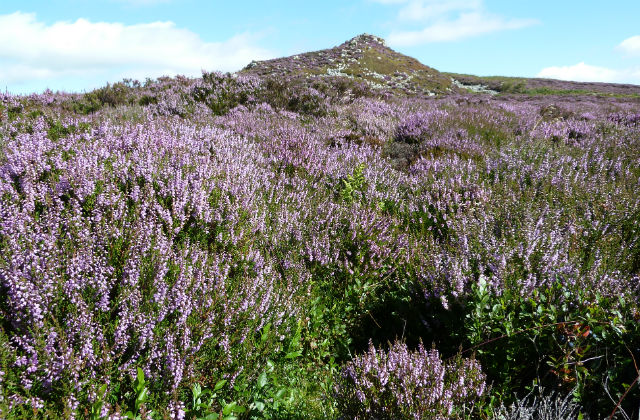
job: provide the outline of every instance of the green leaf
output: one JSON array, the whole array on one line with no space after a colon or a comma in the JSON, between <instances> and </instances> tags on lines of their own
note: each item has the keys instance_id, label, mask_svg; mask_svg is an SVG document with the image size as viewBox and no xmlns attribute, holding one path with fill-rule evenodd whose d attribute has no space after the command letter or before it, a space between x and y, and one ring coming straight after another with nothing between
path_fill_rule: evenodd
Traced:
<instances>
[{"instance_id":1,"label":"green leaf","mask_svg":"<svg viewBox=\"0 0 640 420\"><path fill-rule=\"evenodd\" d=\"M264 387L267 383L268 381L266 372L264 372L259 376L258 381L258 386L260 389Z\"/></svg>"},{"instance_id":2,"label":"green leaf","mask_svg":"<svg viewBox=\"0 0 640 420\"><path fill-rule=\"evenodd\" d=\"M142 384L142 386L145 382L145 379L143 370L139 367L137 369L137 378L138 384Z\"/></svg>"},{"instance_id":3,"label":"green leaf","mask_svg":"<svg viewBox=\"0 0 640 420\"><path fill-rule=\"evenodd\" d=\"M283 389L278 390L275 395L274 398L280 400L282 400L285 396L287 392L287 389L285 388L281 388Z\"/></svg>"},{"instance_id":4,"label":"green leaf","mask_svg":"<svg viewBox=\"0 0 640 420\"><path fill-rule=\"evenodd\" d=\"M267 323L263 328L263 330L261 334L261 342L263 342L264 343L268 338L270 331L271 327L271 323Z\"/></svg>"},{"instance_id":5,"label":"green leaf","mask_svg":"<svg viewBox=\"0 0 640 420\"><path fill-rule=\"evenodd\" d=\"M217 382L214 388L214 391L217 391L221 389L227 382L227 380L224 380L224 379Z\"/></svg>"},{"instance_id":6,"label":"green leaf","mask_svg":"<svg viewBox=\"0 0 640 420\"><path fill-rule=\"evenodd\" d=\"M103 384L99 389L98 391L98 395L101 400L104 396L107 388L107 384Z\"/></svg>"},{"instance_id":7,"label":"green leaf","mask_svg":"<svg viewBox=\"0 0 640 420\"><path fill-rule=\"evenodd\" d=\"M201 385L197 383L193 385L192 390L193 397L196 398L201 395Z\"/></svg>"},{"instance_id":8,"label":"green leaf","mask_svg":"<svg viewBox=\"0 0 640 420\"><path fill-rule=\"evenodd\" d=\"M209 404L202 402L200 402L194 406L194 410L198 410L207 409L210 407L211 403L211 400Z\"/></svg>"},{"instance_id":9,"label":"green leaf","mask_svg":"<svg viewBox=\"0 0 640 420\"><path fill-rule=\"evenodd\" d=\"M297 351L287 353L285 357L285 359L291 359L299 357L302 355L302 351L301 350L297 350Z\"/></svg>"},{"instance_id":10,"label":"green leaf","mask_svg":"<svg viewBox=\"0 0 640 420\"><path fill-rule=\"evenodd\" d=\"M233 401L233 402L226 404L223 408L223 414L225 417L232 413L244 413L246 410L246 408L237 404L237 402Z\"/></svg>"},{"instance_id":11,"label":"green leaf","mask_svg":"<svg viewBox=\"0 0 640 420\"><path fill-rule=\"evenodd\" d=\"M146 399L148 396L148 390L145 388L141 390L136 399L136 402L142 403L146 401Z\"/></svg>"}]
</instances>

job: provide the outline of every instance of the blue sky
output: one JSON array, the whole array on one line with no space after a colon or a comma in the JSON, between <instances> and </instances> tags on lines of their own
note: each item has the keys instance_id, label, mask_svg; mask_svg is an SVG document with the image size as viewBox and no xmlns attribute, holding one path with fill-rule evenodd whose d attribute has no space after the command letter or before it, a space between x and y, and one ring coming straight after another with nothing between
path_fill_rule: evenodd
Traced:
<instances>
[{"instance_id":1,"label":"blue sky","mask_svg":"<svg viewBox=\"0 0 640 420\"><path fill-rule=\"evenodd\" d=\"M1 0L0 6L0 87L14 93L27 93L45 90L85 91L127 77L142 79L176 74L199 75L202 70L236 71L254 59L265 59L335 46L360 33L371 33L385 38L391 47L439 70L481 75L536 76L574 80L616 82L640 84L640 1L550 0L343 0L306 1L127 0Z\"/></svg>"}]
</instances>

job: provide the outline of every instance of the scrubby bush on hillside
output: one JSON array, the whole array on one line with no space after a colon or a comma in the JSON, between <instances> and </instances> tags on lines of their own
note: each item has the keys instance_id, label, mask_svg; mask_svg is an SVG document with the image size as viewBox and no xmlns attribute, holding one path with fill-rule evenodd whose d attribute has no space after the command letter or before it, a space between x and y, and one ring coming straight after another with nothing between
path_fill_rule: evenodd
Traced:
<instances>
[{"instance_id":1,"label":"scrubby bush on hillside","mask_svg":"<svg viewBox=\"0 0 640 420\"><path fill-rule=\"evenodd\" d=\"M432 349L428 351L420 344L416 351L410 351L405 344L396 341L388 350L378 349L371 344L367 352L356 357L345 365L335 391L339 409L345 419L377 419L381 420L402 419L443 419L464 418L465 412L485 392L485 378L478 363L472 359L455 358L444 362L437 350Z\"/></svg>"}]
</instances>

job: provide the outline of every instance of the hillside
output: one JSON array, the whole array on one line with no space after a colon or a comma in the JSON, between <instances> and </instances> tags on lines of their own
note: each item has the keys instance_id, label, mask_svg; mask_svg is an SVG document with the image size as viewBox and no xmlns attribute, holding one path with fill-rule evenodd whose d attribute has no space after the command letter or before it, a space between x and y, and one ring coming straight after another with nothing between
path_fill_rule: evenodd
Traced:
<instances>
[{"instance_id":1,"label":"hillside","mask_svg":"<svg viewBox=\"0 0 640 420\"><path fill-rule=\"evenodd\" d=\"M283 76L298 80L311 79L315 77L344 77L367 83L371 88L387 90L397 94L422 95L431 95L456 92L457 88L452 84L451 79L438 71L421 63L416 59L399 53L388 47L383 39L373 35L363 34L355 37L334 48L299 54L293 56L263 61L254 61L239 73L266 77Z\"/></svg>"},{"instance_id":2,"label":"hillside","mask_svg":"<svg viewBox=\"0 0 640 420\"><path fill-rule=\"evenodd\" d=\"M0 419L302 420L435 419L460 420L551 419L555 420L638 419L640 338L640 100L623 87L579 85L529 79L508 89L512 79L446 75L388 49L380 38L363 35L332 49L253 64L239 73L204 72L200 78L169 77L143 82L127 80L82 94L44 92L26 96L0 94ZM537 83L547 83L539 93L531 91Z\"/></svg>"},{"instance_id":3,"label":"hillside","mask_svg":"<svg viewBox=\"0 0 640 420\"><path fill-rule=\"evenodd\" d=\"M420 62L416 59L397 52L387 46L385 40L375 35L361 34L337 46L332 48L263 61L253 61L238 73L267 77L285 77L293 80L310 82L319 78L345 78L366 83L369 87L397 95L428 96L467 92L493 94L562 95L580 95L626 97L640 97L640 86L626 84L562 81L549 79L496 76L479 76L464 74L441 72Z\"/></svg>"}]
</instances>

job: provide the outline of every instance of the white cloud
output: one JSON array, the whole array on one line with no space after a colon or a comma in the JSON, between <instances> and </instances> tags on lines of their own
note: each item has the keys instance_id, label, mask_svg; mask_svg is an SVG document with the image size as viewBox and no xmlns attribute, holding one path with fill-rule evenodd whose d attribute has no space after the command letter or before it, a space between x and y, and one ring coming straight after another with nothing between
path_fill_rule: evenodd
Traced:
<instances>
[{"instance_id":1,"label":"white cloud","mask_svg":"<svg viewBox=\"0 0 640 420\"><path fill-rule=\"evenodd\" d=\"M499 31L517 29L537 24L535 19L510 19L486 11L482 0L371 0L382 4L399 6L396 19L396 26L400 28L392 31L388 38L389 45L404 46L438 42L453 41ZM416 28L407 29L412 25L420 25Z\"/></svg>"},{"instance_id":2,"label":"white cloud","mask_svg":"<svg viewBox=\"0 0 640 420\"><path fill-rule=\"evenodd\" d=\"M453 41L498 31L518 29L536 24L536 21L528 19L512 19L508 20L501 17L487 14L474 12L462 14L454 20L437 22L420 30L410 31L392 31L388 38L389 45L407 46L427 43Z\"/></svg>"},{"instance_id":3,"label":"white cloud","mask_svg":"<svg viewBox=\"0 0 640 420\"><path fill-rule=\"evenodd\" d=\"M537 75L538 77L572 81L589 82L624 83L640 84L640 67L636 66L631 68L616 69L605 67L591 65L581 62L577 64L566 66L554 66L543 68ZM630 54L640 54L640 35L624 39L615 49Z\"/></svg>"},{"instance_id":4,"label":"white cloud","mask_svg":"<svg viewBox=\"0 0 640 420\"><path fill-rule=\"evenodd\" d=\"M640 70L628 69L618 70L585 64L583 61L577 64L570 66L553 66L542 69L537 75L537 77L574 81L591 82L628 83L640 83Z\"/></svg>"},{"instance_id":5,"label":"white cloud","mask_svg":"<svg viewBox=\"0 0 640 420\"><path fill-rule=\"evenodd\" d=\"M640 35L636 35L626 39L619 44L617 48L621 50L630 54L640 54Z\"/></svg>"},{"instance_id":6,"label":"white cloud","mask_svg":"<svg viewBox=\"0 0 640 420\"><path fill-rule=\"evenodd\" d=\"M31 82L35 79L46 80L54 88L57 80L67 77L100 78L102 82L131 74L143 74L149 77L180 74L193 76L199 75L202 69L209 70L233 71L241 68L252 60L270 58L273 54L255 45L256 37L250 34L240 34L221 42L205 42L195 33L169 22L157 22L128 25L112 22L92 22L81 18L73 22L58 22L48 25L37 20L35 14L17 12L9 15L0 15L0 39L12 41L0 43L0 80L10 86Z\"/></svg>"}]
</instances>

